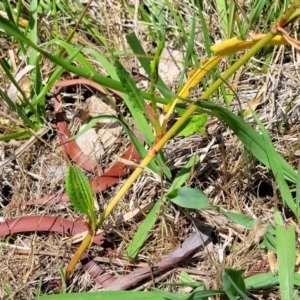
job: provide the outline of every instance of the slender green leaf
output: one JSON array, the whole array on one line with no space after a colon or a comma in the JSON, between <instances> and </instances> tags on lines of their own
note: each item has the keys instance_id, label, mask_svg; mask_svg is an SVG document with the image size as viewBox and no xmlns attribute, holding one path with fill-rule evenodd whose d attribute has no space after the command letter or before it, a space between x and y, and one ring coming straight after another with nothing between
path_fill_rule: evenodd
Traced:
<instances>
[{"instance_id":1,"label":"slender green leaf","mask_svg":"<svg viewBox=\"0 0 300 300\"><path fill-rule=\"evenodd\" d=\"M140 249L145 242L147 238L149 233L154 225L157 219L159 213L161 202L161 200L158 200L145 219L139 227L133 238L129 244L126 250L126 256L131 259L133 259L137 256Z\"/></svg>"},{"instance_id":2,"label":"slender green leaf","mask_svg":"<svg viewBox=\"0 0 300 300\"><path fill-rule=\"evenodd\" d=\"M137 113L141 114L146 113L145 105L139 90L137 89L135 81L134 81L128 73L120 62L116 59L114 64L119 78L122 84L124 89L129 97L130 105Z\"/></svg>"},{"instance_id":3,"label":"slender green leaf","mask_svg":"<svg viewBox=\"0 0 300 300\"><path fill-rule=\"evenodd\" d=\"M173 192L172 191L181 187L189 177L192 169L195 165L199 163L199 156L192 156L187 163L179 172L176 177L173 181L169 189L169 192Z\"/></svg>"},{"instance_id":4,"label":"slender green leaf","mask_svg":"<svg viewBox=\"0 0 300 300\"><path fill-rule=\"evenodd\" d=\"M13 83L22 96L23 98L23 100L27 105L29 102L25 93L18 83L15 79L10 70L6 62L3 58L0 58L0 64L4 71L11 83Z\"/></svg>"},{"instance_id":5,"label":"slender green leaf","mask_svg":"<svg viewBox=\"0 0 300 300\"><path fill-rule=\"evenodd\" d=\"M66 177L66 190L72 204L77 211L86 214L90 222L91 228L93 230L95 230L96 218L96 213L94 205L94 199L92 190L89 181L83 172L75 165L73 166L69 166Z\"/></svg>"},{"instance_id":6,"label":"slender green leaf","mask_svg":"<svg viewBox=\"0 0 300 300\"><path fill-rule=\"evenodd\" d=\"M298 226L300 226L300 162L298 165L297 179L296 186L296 202L297 214Z\"/></svg>"},{"instance_id":7,"label":"slender green leaf","mask_svg":"<svg viewBox=\"0 0 300 300\"><path fill-rule=\"evenodd\" d=\"M27 130L23 130L21 131L9 134L1 135L0 136L0 141L8 141L16 139L26 139L32 136L31 132Z\"/></svg>"},{"instance_id":8,"label":"slender green leaf","mask_svg":"<svg viewBox=\"0 0 300 300\"><path fill-rule=\"evenodd\" d=\"M217 295L224 294L224 290L208 290L206 291L197 291L193 292L190 296L186 297L185 300L206 300L208 296L209 297L212 297Z\"/></svg>"},{"instance_id":9,"label":"slender green leaf","mask_svg":"<svg viewBox=\"0 0 300 300\"><path fill-rule=\"evenodd\" d=\"M120 123L124 130L128 135L135 148L136 148L142 158L146 156L148 152L143 145L135 135L124 120L118 118L112 115L101 115L91 119L87 125L75 135L71 137L68 141L70 141L76 139L80 136L84 134L86 132L91 128L92 128L100 121L104 119L112 119L117 121ZM148 165L151 170L157 174L161 173L160 172L160 169L158 165L153 162L152 162Z\"/></svg>"},{"instance_id":10,"label":"slender green leaf","mask_svg":"<svg viewBox=\"0 0 300 300\"><path fill-rule=\"evenodd\" d=\"M30 30L29 35L30 33L30 39L36 46L38 43L38 32L37 28L38 18L38 9L39 1L37 0L31 0L30 3L30 9L29 22L28 22ZM36 61L37 59L38 53L36 49L31 49L29 56L29 64L32 65L36 65ZM34 71L32 74L36 73L35 72L35 69Z\"/></svg>"},{"instance_id":11,"label":"slender green leaf","mask_svg":"<svg viewBox=\"0 0 300 300\"><path fill-rule=\"evenodd\" d=\"M216 0L216 5L218 16L220 18L217 18L221 21L222 27L223 29L225 34L225 38L229 38L230 37L229 35L230 33L228 32L229 28L229 24L228 17L227 8L228 6L225 0Z\"/></svg>"},{"instance_id":12,"label":"slender green leaf","mask_svg":"<svg viewBox=\"0 0 300 300\"><path fill-rule=\"evenodd\" d=\"M136 54L137 58L148 75L150 78L151 76L151 72L150 63L151 63L147 56L147 55L141 45L140 42L134 33L131 33L127 35L126 36L127 41L131 48L134 52ZM164 83L160 77L159 76L156 85L157 87L165 98L168 98L167 94L164 92L169 90L169 89L165 83Z\"/></svg>"},{"instance_id":13,"label":"slender green leaf","mask_svg":"<svg viewBox=\"0 0 300 300\"><path fill-rule=\"evenodd\" d=\"M196 282L190 275L184 271L183 271L178 275L178 279L183 283L192 283ZM197 282L199 285L200 286L201 284L201 287L203 283L201 282Z\"/></svg>"},{"instance_id":14,"label":"slender green leaf","mask_svg":"<svg viewBox=\"0 0 300 300\"><path fill-rule=\"evenodd\" d=\"M147 292L125 291L104 291L102 292L97 292L79 293L65 294L45 296L40 297L40 300L105 300L136 300L166 300L166 294L158 292ZM186 299L186 296L182 294L178 294L168 293L169 299L182 300Z\"/></svg>"},{"instance_id":15,"label":"slender green leaf","mask_svg":"<svg viewBox=\"0 0 300 300\"><path fill-rule=\"evenodd\" d=\"M249 125L241 118L237 116L231 112L227 109L221 107L209 102L202 101L197 103L197 105L202 108L210 111L210 112L228 125L242 142L247 149L260 161L269 168L270 168L269 160L265 148L265 144L262 136L258 133ZM295 183L297 179L296 173L290 165L277 153L276 153L285 178L290 181Z\"/></svg>"},{"instance_id":16,"label":"slender green leaf","mask_svg":"<svg viewBox=\"0 0 300 300\"><path fill-rule=\"evenodd\" d=\"M28 45L37 50L57 65L62 67L67 70L78 75L79 76L90 79L96 82L101 85L108 87L106 88L111 88L121 92L125 92L120 82L101 75L96 72L97 71L91 72L88 70L74 66L73 64L67 63L64 60L60 59L41 48L37 46L33 43L21 33L18 29L14 27L4 18L0 16L0 26L5 32L11 36L15 37L20 42L26 43ZM169 100L155 96L155 100L160 103L167 104ZM145 99L150 99L150 94L145 92L141 92L142 97Z\"/></svg>"},{"instance_id":17,"label":"slender green leaf","mask_svg":"<svg viewBox=\"0 0 300 300\"><path fill-rule=\"evenodd\" d=\"M292 226L287 226L283 225L283 221L281 216L279 212L275 210L274 214L274 218L276 222L276 232L277 252L278 268L279 286L280 284L281 299L286 300L293 299L294 273L296 252L295 238L296 240L295 232L295 228Z\"/></svg>"},{"instance_id":18,"label":"slender green leaf","mask_svg":"<svg viewBox=\"0 0 300 300\"><path fill-rule=\"evenodd\" d=\"M20 107L11 100L6 93L1 90L0 91L0 95L5 101L12 110L18 114L18 115L23 121L27 126L34 130L35 128L36 130L36 124L33 123L27 116L23 108Z\"/></svg>"},{"instance_id":19,"label":"slender green leaf","mask_svg":"<svg viewBox=\"0 0 300 300\"><path fill-rule=\"evenodd\" d=\"M34 92L35 94L39 94L43 88L42 77L40 66L40 56L39 54L36 60L35 67L35 81ZM43 116L45 115L44 113Z\"/></svg>"},{"instance_id":20,"label":"slender green leaf","mask_svg":"<svg viewBox=\"0 0 300 300\"><path fill-rule=\"evenodd\" d=\"M208 199L206 195L201 191L197 189L185 187L180 187L182 188L175 189L166 195L168 199L175 204L185 208L198 209L203 209L207 207L208 203Z\"/></svg>"},{"instance_id":21,"label":"slender green leaf","mask_svg":"<svg viewBox=\"0 0 300 300\"><path fill-rule=\"evenodd\" d=\"M65 70L64 67L58 66L57 66L55 70L50 77L47 83L42 89L40 93L33 99L31 103L33 107L35 107L39 105L45 106L45 98L46 94L50 91L53 86L53 85L60 77L64 71ZM81 49L76 49L75 51L65 58L65 62L70 62L76 57L80 50Z\"/></svg>"},{"instance_id":22,"label":"slender green leaf","mask_svg":"<svg viewBox=\"0 0 300 300\"><path fill-rule=\"evenodd\" d=\"M57 39L52 39L46 43L45 47L47 47L54 44L58 45L65 49L69 54L77 53L76 57L76 61L78 61L82 67L91 72L95 72L95 68L93 66L87 59L84 55L79 52L82 50L83 50L83 48L79 48L77 49L68 43L64 41Z\"/></svg>"},{"instance_id":23,"label":"slender green leaf","mask_svg":"<svg viewBox=\"0 0 300 300\"><path fill-rule=\"evenodd\" d=\"M263 241L262 241L261 245L267 247L265 248L269 249L273 251L276 251L277 248L276 243L276 232L274 227L270 225L269 225L265 234L264 237Z\"/></svg>"},{"instance_id":24,"label":"slender green leaf","mask_svg":"<svg viewBox=\"0 0 300 300\"><path fill-rule=\"evenodd\" d=\"M284 177L279 160L277 153L265 128L261 121L258 118L254 112L251 107L249 107L255 119L261 130L266 153L269 164L269 166L273 173L277 183L282 196L284 202L285 202L295 215L297 215L297 209L295 203L288 185Z\"/></svg>"},{"instance_id":25,"label":"slender green leaf","mask_svg":"<svg viewBox=\"0 0 300 300\"><path fill-rule=\"evenodd\" d=\"M151 129L144 115L146 111L145 105L140 93L136 86L134 81L127 72L118 60L115 61L116 71L123 85L124 89L127 93L128 96L126 96L123 98L135 121L139 130L147 143L150 147L154 141L154 137ZM164 173L170 180L171 177L171 173L169 169L165 164L165 160L162 153L160 152L157 157L156 160Z\"/></svg>"}]
</instances>

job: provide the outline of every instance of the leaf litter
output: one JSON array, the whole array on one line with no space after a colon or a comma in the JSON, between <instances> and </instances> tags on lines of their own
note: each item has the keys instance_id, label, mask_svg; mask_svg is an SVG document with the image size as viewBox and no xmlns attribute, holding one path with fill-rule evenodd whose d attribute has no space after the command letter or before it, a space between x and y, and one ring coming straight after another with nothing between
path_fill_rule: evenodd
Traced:
<instances>
[{"instance_id":1,"label":"leaf litter","mask_svg":"<svg viewBox=\"0 0 300 300\"><path fill-rule=\"evenodd\" d=\"M38 139L14 159L2 167L1 216L5 222L0 223L0 229L4 236L8 233L7 224L19 224L21 231L38 215L32 228L33 233L18 234L2 240L1 257L2 282L9 282L16 292L18 300L34 295L38 277L47 278L43 280L42 291L52 293L49 287L51 280L59 278L59 266L66 265L73 251L72 245L61 244L62 234L49 233L49 227L42 227L42 233L38 232L38 225L42 219L51 215L52 224L57 225L53 220L63 218L84 229L84 226L75 221L80 217L74 213L67 202L63 184L64 176L46 181L48 167L66 167L65 152L58 146L67 140L63 136L59 142L49 127L49 132L42 135L47 142ZM117 286L125 288L130 288L125 283L126 276L132 284L136 283L131 277L145 275L149 277L150 269L159 266L180 248L179 244L186 245L195 234L191 232L200 225L205 224L215 228L204 246L192 257L186 259L182 266L189 270L195 279L204 281L207 288L220 289L223 267L245 269L249 272L256 271L258 263L266 260L268 254L256 245L262 236L256 233L257 228L248 229L231 221L216 210L182 210L165 202L160 218L139 255L138 262L147 262L153 267L137 268L132 272L119 265L110 263L102 263L97 275L86 276L78 266L69 291L96 290ZM174 174L180 170L192 155L198 155L202 158L200 164L196 166L187 182L187 186L199 188L208 196L210 205L221 205L224 209L241 213L263 221L270 222L271 210L278 199L272 176L265 168L246 153L233 133L211 116L206 126L208 135L204 136L199 134L185 138L175 138L167 144L164 151ZM238 82L237 92L238 98L232 102L232 109L236 112L247 109L247 103L262 97L256 107L256 111L271 135L277 151L283 155L296 168L299 155L299 141L298 136L299 124L298 65L293 56L280 58L291 61L290 63L272 62L268 72L252 72L256 67L250 64L243 70ZM150 172L146 172L136 182L110 220L112 222L130 211L157 199L160 194L168 190L169 182L160 180ZM116 261L129 243L143 216L120 223L108 231L105 236L113 245L112 251L105 251L98 245L92 245L89 251L89 258L102 256ZM96 197L100 207L104 207L120 185L120 175L112 183L100 188L101 180L94 180L95 190L103 192ZM110 31L109 35L121 45L125 44L124 31ZM12 156L16 150L16 145L9 143L3 146L5 158ZM95 160L86 153L84 159L79 159L80 164ZM194 275L192 271L204 271L209 270L209 275ZM98 164L93 163L86 168L90 171L98 169ZM95 270L94 262L89 260L85 267ZM163 281L177 280L171 272ZM110 282L108 286L101 280L95 279L101 275ZM26 254L19 254L16 247L28 249ZM76 159L78 152L76 150L73 156L67 152L70 158ZM217 30L218 26L212 19L212 26ZM108 21L102 27L112 28ZM269 271L268 265L264 265L263 272ZM40 201L27 201L30 199L45 199ZM227 254L228 248L233 249L238 249ZM15 246L15 250L12 249L3 245ZM293 97L293 105L287 110ZM248 121L255 126L250 116ZM63 204L56 199L65 199ZM107 155L114 156L109 150ZM73 232L68 230L67 237ZM186 258L182 252L179 256ZM114 281L113 277L121 276ZM8 206L3 204L9 202Z\"/></svg>"}]
</instances>

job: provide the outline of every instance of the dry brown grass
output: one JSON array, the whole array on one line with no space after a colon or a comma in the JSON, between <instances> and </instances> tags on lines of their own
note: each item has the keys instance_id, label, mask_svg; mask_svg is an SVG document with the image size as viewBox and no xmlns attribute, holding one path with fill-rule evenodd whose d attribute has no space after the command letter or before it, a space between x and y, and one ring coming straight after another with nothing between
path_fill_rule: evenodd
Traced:
<instances>
[{"instance_id":1,"label":"dry brown grass","mask_svg":"<svg viewBox=\"0 0 300 300\"><path fill-rule=\"evenodd\" d=\"M174 176L182 168L192 155L199 155L202 161L193 171L186 185L203 190L209 198L210 205L218 205L229 211L241 213L268 222L272 219L272 208L280 204L277 196L273 178L267 169L250 156L232 132L212 117L207 124L207 136L197 134L186 138L174 138L165 146L164 151L168 163ZM222 272L225 267L245 269L247 273L253 271L260 262L266 259L266 251L257 247L265 229L260 227L248 230L232 222L217 211L198 211L181 209L168 202L164 202L157 222L140 252L134 265L141 266L156 263L169 254L180 245L199 223L210 224L214 229L213 235L205 247L181 265L195 280L203 281L208 289L220 289L222 282ZM292 110L285 112L285 108L293 95L297 95L299 83L298 63L294 54L279 50L276 58L272 61L268 72L263 72L251 63L243 69L237 81L237 98L231 105L232 110L238 111L240 103L244 109L248 102L258 97L262 98L256 112L269 131L276 148L293 166L297 167L299 154L299 97L296 96ZM69 204L19 207L21 202L52 194L64 189L64 175L67 164L56 137L51 131L42 138L46 142L38 141L1 170L2 187L1 192L1 217L5 220L17 216L50 214L76 220L78 215ZM51 292L53 280L59 279L59 268L66 266L76 246L64 241L61 235L48 232L21 234L2 239L0 251L0 282L9 284L14 292L13 299L34 299L40 278L42 293ZM151 46L147 38L146 27L135 27L135 21L119 3L115 5L109 1L98 1L102 10L95 9L95 21L100 20L100 28L111 44L120 49L128 49L125 43L124 35L134 29L147 47ZM118 225L106 232L107 239L114 245L114 251L106 253L100 246L91 246L89 252L110 273L117 276L128 272L127 261L121 257L145 216L141 216ZM113 213L107 222L113 222L126 213L138 207L156 200L169 188L170 182L146 171L136 182ZM69 291L94 291L100 289L78 264L70 282ZM126 179L96 197L100 206L104 208ZM22 142L12 141L8 143L1 143L1 153L5 158L10 157ZM252 292L259 299L279 299L277 289ZM176 282L179 269L173 269L157 278L159 282ZM174 6L187 15L191 13L192 8L187 2L173 1ZM212 36L216 41L221 35L215 17L210 22ZM110 149L106 157L101 163L105 165L116 153L115 149ZM128 68L134 67L135 61L129 58L125 61ZM199 37L199 56L204 55L203 44ZM150 280L137 289L147 289L153 285ZM3 287L0 287L0 299L8 299ZM88 47L93 42L81 33L80 38L86 41ZM283 120L285 127L279 131L278 120ZM18 208L12 209L7 204L16 204ZM102 53L109 50L97 47ZM124 136L122 140L126 145L128 141ZM169 20L171 26L175 26L174 21ZM134 8L134 0L129 3Z\"/></svg>"}]
</instances>

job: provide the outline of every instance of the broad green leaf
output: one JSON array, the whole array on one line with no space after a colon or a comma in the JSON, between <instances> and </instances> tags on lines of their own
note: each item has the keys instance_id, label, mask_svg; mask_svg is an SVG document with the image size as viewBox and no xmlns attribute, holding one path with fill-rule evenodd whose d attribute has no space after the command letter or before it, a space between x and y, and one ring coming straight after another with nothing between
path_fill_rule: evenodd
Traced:
<instances>
[{"instance_id":1,"label":"broad green leaf","mask_svg":"<svg viewBox=\"0 0 300 300\"><path fill-rule=\"evenodd\" d=\"M195 133L200 133L205 134L205 129L203 126L206 124L207 120L207 114L199 114L201 115L197 115L190 118L189 119L185 125L176 133L176 136L182 136L186 137L191 135Z\"/></svg>"},{"instance_id":2,"label":"broad green leaf","mask_svg":"<svg viewBox=\"0 0 300 300\"><path fill-rule=\"evenodd\" d=\"M187 163L178 173L172 183L169 189L169 192L171 192L176 189L181 187L189 177L192 169L195 165L199 163L199 156L195 156L192 156Z\"/></svg>"},{"instance_id":3,"label":"broad green leaf","mask_svg":"<svg viewBox=\"0 0 300 300\"><path fill-rule=\"evenodd\" d=\"M223 285L226 295L231 299L235 299L252 300L246 294L246 286L243 278L242 275L245 271L243 270L224 269L223 280Z\"/></svg>"},{"instance_id":4,"label":"broad green leaf","mask_svg":"<svg viewBox=\"0 0 300 300\"><path fill-rule=\"evenodd\" d=\"M295 232L295 228L292 226L285 226L279 211L274 211L274 218L276 222L276 234L277 250L278 272L279 282L281 295L281 299L286 300L293 299L294 275L295 263L296 251L295 238L296 240Z\"/></svg>"},{"instance_id":5,"label":"broad green leaf","mask_svg":"<svg viewBox=\"0 0 300 300\"><path fill-rule=\"evenodd\" d=\"M279 283L278 276L274 276L274 274L270 273L264 273L260 274L257 274L249 277L245 279L245 284L247 289L254 288L256 289L265 288L271 287L276 285Z\"/></svg>"},{"instance_id":6,"label":"broad green leaf","mask_svg":"<svg viewBox=\"0 0 300 300\"><path fill-rule=\"evenodd\" d=\"M145 219L139 227L133 238L129 244L126 250L126 256L131 259L133 259L137 256L140 249L146 240L150 231L151 231L157 219L159 213L161 202L161 200L158 200Z\"/></svg>"},{"instance_id":7,"label":"broad green leaf","mask_svg":"<svg viewBox=\"0 0 300 300\"><path fill-rule=\"evenodd\" d=\"M175 204L185 208L198 209L203 209L207 207L208 203L208 199L206 195L201 191L197 189L185 187L180 187L182 188L175 189L166 195L168 199Z\"/></svg>"},{"instance_id":8,"label":"broad green leaf","mask_svg":"<svg viewBox=\"0 0 300 300\"><path fill-rule=\"evenodd\" d=\"M250 217L240 214L231 212L227 212L221 209L220 212L221 213L227 217L234 222L240 225L244 226L248 228L253 228L254 223L254 219Z\"/></svg>"},{"instance_id":9,"label":"broad green leaf","mask_svg":"<svg viewBox=\"0 0 300 300\"><path fill-rule=\"evenodd\" d=\"M73 166L69 166L66 177L66 190L71 202L74 207L78 212L86 214L90 222L91 229L95 231L96 217L96 213L94 205L94 199L92 190L89 181L83 172L75 165Z\"/></svg>"}]
</instances>

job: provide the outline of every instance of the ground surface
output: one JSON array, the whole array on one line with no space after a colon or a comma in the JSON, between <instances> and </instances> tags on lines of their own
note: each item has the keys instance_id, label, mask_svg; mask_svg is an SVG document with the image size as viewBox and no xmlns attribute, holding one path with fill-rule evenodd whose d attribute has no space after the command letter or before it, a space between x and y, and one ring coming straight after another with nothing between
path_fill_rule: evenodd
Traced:
<instances>
[{"instance_id":1,"label":"ground surface","mask_svg":"<svg viewBox=\"0 0 300 300\"><path fill-rule=\"evenodd\" d=\"M116 226L108 226L105 235L110 244L108 248L92 244L88 254L110 274L116 277L128 273L137 268L157 263L174 251L200 225L210 225L214 230L205 245L184 261L154 278L149 278L133 288L146 290L152 287L155 278L159 287L165 282L176 282L180 271L185 270L195 280L204 282L208 289L220 289L223 268L246 269L245 276L269 270L266 251L256 246L264 234L264 228L258 225L251 231L232 222L216 210L185 210L164 201L157 222L135 261L130 264L123 256L124 251L144 218L143 214L120 223L116 222L118 218L135 209L154 202L169 188L171 182L147 170L134 184L107 222ZM234 134L214 117L210 117L206 126L207 135L196 134L186 138L176 137L166 145L163 151L174 177L193 155L199 155L201 162L193 170L186 184L202 190L208 196L210 205L218 205L229 211L244 214L253 218L267 221L271 220L274 203L281 209L281 202L277 195L273 176L247 152ZM0 213L2 221L21 216L48 215L66 218L74 221L81 218L68 203L37 205L22 205L23 202L64 192L65 173L69 162L60 144L51 119L54 104L49 97L49 119L46 126L49 130L18 155L14 157L15 151L26 142L13 140L1 143L1 160L12 158L5 165L1 165L1 203ZM233 79L236 86L236 96L231 105L232 111L236 112L247 107L248 102L260 98L256 111L270 133L277 150L297 169L299 154L299 109L300 99L298 94L299 76L298 55L289 49L284 52L277 49L278 56L271 62L267 71L258 68L259 63L253 60ZM14 299L34 299L38 288L45 294L54 292L60 276L59 267L66 267L76 247L66 235L49 232L19 233L2 239L0 267L1 275L0 299L9 299L4 283L9 284ZM136 26L135 21L120 4L107 1L96 1L89 13L93 15L104 36L112 43L106 48L93 44L93 40L82 32L78 32L81 39L102 53L109 52L109 47L129 51L124 35L134 29L147 50L155 49L147 37L147 26ZM87 88L83 85L78 85L75 89L67 91L72 103L68 125L74 134L88 118L85 105L86 98L82 95ZM124 132L119 132L113 144L103 146L104 152L97 158L101 169L105 169L119 160L130 141ZM96 291L102 289L79 263L70 282L68 291ZM126 176L116 184L96 196L100 212L126 180ZM252 292L259 299L279 299L278 289ZM122 59L128 71L138 66L134 58L129 56ZM192 4L185 3L181 12L188 20L194 9ZM133 123L121 100L117 100L117 111L122 111L128 120ZM175 32L167 36L167 45L174 44L181 33ZM169 74L168 85L173 89L180 76ZM200 59L205 56L200 35L197 43ZM210 19L212 31L217 27L217 16ZM212 38L216 43L221 34L219 30L212 33ZM18 117L6 110L7 118L13 119ZM291 110L285 111L292 98L294 103ZM138 79L137 84L142 87L145 83ZM174 9L178 9L179 3L173 2ZM45 26L49 25L51 20L45 19ZM254 120L248 119L250 124L254 124ZM74 40L78 45L78 35ZM101 68L93 61L101 73ZM5 134L5 125L1 130ZM165 287L170 290L176 290L171 287ZM181 287L180 291L189 291ZM132 10L135 3L130 3ZM86 174L93 179L93 174ZM3 112L6 106L2 103Z\"/></svg>"}]
</instances>

